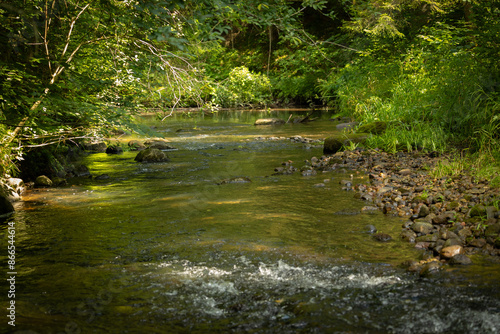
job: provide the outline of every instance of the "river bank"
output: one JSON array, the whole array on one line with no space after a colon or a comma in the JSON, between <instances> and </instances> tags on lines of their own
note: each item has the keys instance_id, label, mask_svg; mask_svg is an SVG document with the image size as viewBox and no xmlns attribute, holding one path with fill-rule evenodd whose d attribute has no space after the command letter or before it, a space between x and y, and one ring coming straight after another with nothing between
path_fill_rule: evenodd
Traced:
<instances>
[{"instance_id":1,"label":"river bank","mask_svg":"<svg viewBox=\"0 0 500 334\"><path fill-rule=\"evenodd\" d=\"M340 181L345 191L353 191L355 197L367 202L366 210L380 210L385 214L401 217L402 227L400 238L414 244L416 248L423 250L421 262L411 261L406 264L411 271L425 272L438 269L441 264L447 262L451 264L471 264L470 256L477 254L492 255L496 261L500 261L500 194L499 189L491 186L487 180L479 180L467 174L442 177L434 176L433 171L440 164L449 163L450 157L436 154L419 152L390 154L379 150L359 150L338 152L333 155L312 158L300 169L303 175L333 171L346 171L346 178ZM290 171L290 167L277 167L276 172Z\"/></svg>"}]
</instances>

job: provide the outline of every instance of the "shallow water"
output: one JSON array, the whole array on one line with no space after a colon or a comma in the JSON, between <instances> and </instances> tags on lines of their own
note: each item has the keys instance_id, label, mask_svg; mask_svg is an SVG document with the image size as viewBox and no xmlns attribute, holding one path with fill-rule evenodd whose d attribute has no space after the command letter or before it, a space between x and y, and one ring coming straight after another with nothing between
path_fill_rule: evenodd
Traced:
<instances>
[{"instance_id":1,"label":"shallow water","mask_svg":"<svg viewBox=\"0 0 500 334\"><path fill-rule=\"evenodd\" d=\"M135 152L126 152L121 155L92 154L85 159L93 175L108 174L109 180L76 180L68 187L30 191L17 206L18 210L10 220L16 224L16 330L31 330L37 333L210 333L218 332L301 333L351 332L358 333L496 333L500 328L500 266L484 258L473 258L477 264L467 267L444 267L443 271L428 278L420 278L397 267L403 260L417 258L419 254L412 246L398 240L402 220L380 214L358 214L366 203L353 199L353 194L342 190L339 181L353 176L355 182L368 182L363 175L350 171L304 177L300 175L273 175L273 169L289 159L299 168L314 155L321 156L321 145L293 143L289 140L267 140L259 137L299 135L310 138L323 138L336 129L325 112L316 122L305 124L288 124L278 127L256 127L252 125L256 118L275 116L287 119L290 111L274 112L221 112L211 117L198 114L179 114L161 123L152 118L140 120L146 127L153 126L178 149L168 152L171 162L143 165L134 161ZM388 243L378 243L364 230L367 224L374 224L379 231L392 235L395 240ZM241 176L251 178L251 183L220 184L221 180ZM7 225L3 225L2 249L7 249ZM14 333L4 320L0 327ZM7 259L2 252L3 268L7 268Z\"/></svg>"}]
</instances>

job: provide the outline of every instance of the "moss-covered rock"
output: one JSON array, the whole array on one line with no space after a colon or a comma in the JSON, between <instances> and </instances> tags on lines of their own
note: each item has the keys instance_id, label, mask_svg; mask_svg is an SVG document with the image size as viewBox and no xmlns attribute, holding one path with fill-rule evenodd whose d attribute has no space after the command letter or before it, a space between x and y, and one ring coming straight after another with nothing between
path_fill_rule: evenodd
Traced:
<instances>
[{"instance_id":1,"label":"moss-covered rock","mask_svg":"<svg viewBox=\"0 0 500 334\"><path fill-rule=\"evenodd\" d=\"M51 187L53 184L52 180L48 177L44 175L40 175L42 176L38 176L35 181L35 187Z\"/></svg>"},{"instance_id":2,"label":"moss-covered rock","mask_svg":"<svg viewBox=\"0 0 500 334\"><path fill-rule=\"evenodd\" d=\"M342 150L343 146L347 146L352 143L357 144L363 144L366 140L368 136L367 134L339 134L326 138L324 142L323 153L326 154L333 154L341 150Z\"/></svg>"},{"instance_id":3,"label":"moss-covered rock","mask_svg":"<svg viewBox=\"0 0 500 334\"><path fill-rule=\"evenodd\" d=\"M387 128L387 123L382 121L377 121L373 122L361 125L357 130L358 132L363 133L369 133L377 135L384 133Z\"/></svg>"},{"instance_id":4,"label":"moss-covered rock","mask_svg":"<svg viewBox=\"0 0 500 334\"><path fill-rule=\"evenodd\" d=\"M477 217L486 216L487 212L486 213L486 208L482 205L475 205L470 209L469 216L472 217Z\"/></svg>"},{"instance_id":5,"label":"moss-covered rock","mask_svg":"<svg viewBox=\"0 0 500 334\"><path fill-rule=\"evenodd\" d=\"M108 154L122 154L123 152L123 150L121 146L119 145L111 145L107 147L105 152Z\"/></svg>"},{"instance_id":6,"label":"moss-covered rock","mask_svg":"<svg viewBox=\"0 0 500 334\"><path fill-rule=\"evenodd\" d=\"M168 156L162 151L158 149L153 148L149 148L147 149L139 152L135 158L135 161L142 162L162 162L169 161Z\"/></svg>"},{"instance_id":7,"label":"moss-covered rock","mask_svg":"<svg viewBox=\"0 0 500 334\"><path fill-rule=\"evenodd\" d=\"M87 142L83 144L85 151L87 151L93 153L102 153L106 152L107 146L104 142Z\"/></svg>"}]
</instances>

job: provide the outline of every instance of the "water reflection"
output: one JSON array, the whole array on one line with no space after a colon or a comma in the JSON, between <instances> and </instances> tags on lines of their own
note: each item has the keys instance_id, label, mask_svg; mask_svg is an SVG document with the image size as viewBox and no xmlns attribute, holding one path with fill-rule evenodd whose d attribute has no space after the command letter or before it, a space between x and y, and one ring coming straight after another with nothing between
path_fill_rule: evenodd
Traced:
<instances>
[{"instance_id":1,"label":"water reflection","mask_svg":"<svg viewBox=\"0 0 500 334\"><path fill-rule=\"evenodd\" d=\"M93 175L109 174L108 180L74 180L68 187L31 191L18 206L18 210L12 218L16 223L19 270L19 293L16 298L19 329L40 332L154 333L231 332L294 333L299 332L496 333L500 322L499 265L491 263L461 268L449 268L432 278L420 278L406 273L396 265L419 255L411 246L398 240L402 221L379 214L359 214L363 204L341 189L339 182L346 175L330 173L307 177L298 175L272 175L274 168L286 160L293 160L299 168L314 155L321 155L321 148L284 139L255 141L255 137L300 135L306 137L319 137L336 130L328 115L311 124L288 124L280 128L252 126L255 119L263 114L239 113L221 113L213 116L176 116L162 124L150 118L142 121L167 136L177 151L169 152L170 163L141 164L134 162L135 152L126 152L122 155L92 154L86 160ZM392 243L377 243L363 228L368 223L396 238ZM242 176L250 178L252 182L241 184L221 184L221 180ZM314 186L326 179L330 180L323 189ZM274 116L288 118L288 113L275 112ZM359 176L355 182L367 182ZM182 128L195 130L176 132ZM5 236L1 246L6 249Z\"/></svg>"}]
</instances>

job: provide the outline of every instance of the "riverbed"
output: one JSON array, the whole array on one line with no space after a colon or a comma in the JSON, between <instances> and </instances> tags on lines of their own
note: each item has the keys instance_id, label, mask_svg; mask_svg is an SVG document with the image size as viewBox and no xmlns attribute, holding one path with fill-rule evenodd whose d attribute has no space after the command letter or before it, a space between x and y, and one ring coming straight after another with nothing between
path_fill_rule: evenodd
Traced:
<instances>
[{"instance_id":1,"label":"riverbed","mask_svg":"<svg viewBox=\"0 0 500 334\"><path fill-rule=\"evenodd\" d=\"M367 183L366 175L341 170L307 176L274 174L275 167L291 160L298 168L312 157L322 155L322 144L317 142L337 130L329 112L317 113L315 122L258 127L252 125L257 118L278 117L287 120L290 114L305 115L307 111L221 111L212 115L194 112L176 114L162 122L154 117L145 117L139 122L168 140L174 149L166 151L171 161L144 165L133 160L137 152L127 151L120 155L101 153L87 155L85 162L93 176L109 175L100 179L74 179L65 187L30 190L16 206L17 211L10 219L16 226L16 330L31 330L35 333L242 333L327 333L342 332L365 333L497 333L500 329L500 265L478 255L471 266L443 266L442 270L424 278L398 267L403 261L418 258L419 251L399 238L401 218L385 216L380 212L360 213L365 203L343 189L341 182L345 178ZM368 224L393 237L391 242L379 242L366 230ZM7 225L3 225L2 249L7 249ZM222 182L233 178L247 178L250 182ZM2 252L2 263L6 269L7 257ZM11 329L4 318L1 328ZM311 140L300 141L297 136Z\"/></svg>"}]
</instances>

